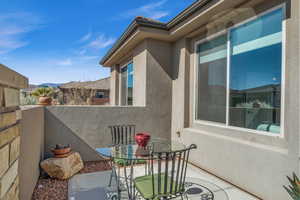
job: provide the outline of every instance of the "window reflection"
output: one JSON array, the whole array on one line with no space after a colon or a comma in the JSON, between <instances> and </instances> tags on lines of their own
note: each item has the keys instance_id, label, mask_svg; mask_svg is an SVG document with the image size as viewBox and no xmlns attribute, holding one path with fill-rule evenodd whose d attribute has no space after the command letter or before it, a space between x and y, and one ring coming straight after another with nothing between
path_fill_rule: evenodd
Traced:
<instances>
[{"instance_id":1,"label":"window reflection","mask_svg":"<svg viewBox=\"0 0 300 200\"><path fill-rule=\"evenodd\" d=\"M227 35L223 35L212 40L201 44L198 47L199 56L198 83L198 100L197 115L197 119L223 123L227 122L226 121L226 83L227 47Z\"/></svg>"},{"instance_id":2,"label":"window reflection","mask_svg":"<svg viewBox=\"0 0 300 200\"><path fill-rule=\"evenodd\" d=\"M202 43L197 46L198 63L197 82L196 120L202 120L223 123L227 125L262 131L272 132L276 134L280 133L281 116L281 88L282 66L282 32L283 8L272 11L246 23L228 31L229 37L229 42L226 34ZM227 68L229 68L229 74L227 78ZM227 50L227 43L231 44ZM229 61L226 55L230 56ZM229 81L229 87L226 85ZM229 105L227 107L227 99Z\"/></svg>"},{"instance_id":3,"label":"window reflection","mask_svg":"<svg viewBox=\"0 0 300 200\"><path fill-rule=\"evenodd\" d=\"M121 68L121 105L133 105L133 63L129 63L129 64Z\"/></svg>"},{"instance_id":4,"label":"window reflection","mask_svg":"<svg viewBox=\"0 0 300 200\"><path fill-rule=\"evenodd\" d=\"M128 73L127 88L127 105L133 105L133 63L129 63L127 67L128 67Z\"/></svg>"},{"instance_id":5,"label":"window reflection","mask_svg":"<svg viewBox=\"0 0 300 200\"><path fill-rule=\"evenodd\" d=\"M230 102L229 121L229 125L279 133L280 131L280 112L281 90L281 76L282 54L282 9L271 12L266 15L232 30L231 33L231 54L230 77Z\"/></svg>"}]
</instances>

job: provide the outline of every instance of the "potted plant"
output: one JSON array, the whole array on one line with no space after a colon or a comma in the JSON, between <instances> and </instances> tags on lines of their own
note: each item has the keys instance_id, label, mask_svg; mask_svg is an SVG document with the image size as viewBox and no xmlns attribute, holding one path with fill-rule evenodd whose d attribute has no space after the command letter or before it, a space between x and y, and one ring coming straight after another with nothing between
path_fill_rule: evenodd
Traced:
<instances>
[{"instance_id":1,"label":"potted plant","mask_svg":"<svg viewBox=\"0 0 300 200\"><path fill-rule=\"evenodd\" d=\"M291 185L287 186L284 186L284 187L287 191L293 200L300 200L300 182L297 176L296 177L296 173L295 175L294 173L292 178L288 177L287 177Z\"/></svg>"},{"instance_id":2,"label":"potted plant","mask_svg":"<svg viewBox=\"0 0 300 200\"><path fill-rule=\"evenodd\" d=\"M33 96L37 97L39 102L37 103L40 105L51 105L52 100L51 96L52 96L54 92L53 88L49 87L44 87L46 88L38 88L34 91L32 93Z\"/></svg>"}]
</instances>

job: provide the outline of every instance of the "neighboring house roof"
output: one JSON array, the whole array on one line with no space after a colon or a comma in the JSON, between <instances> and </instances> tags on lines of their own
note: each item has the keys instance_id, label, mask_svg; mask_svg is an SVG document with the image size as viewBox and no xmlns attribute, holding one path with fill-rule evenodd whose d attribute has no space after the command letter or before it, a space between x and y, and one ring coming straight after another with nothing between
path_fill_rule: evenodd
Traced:
<instances>
[{"instance_id":1,"label":"neighboring house roof","mask_svg":"<svg viewBox=\"0 0 300 200\"><path fill-rule=\"evenodd\" d=\"M64 84L63 84L58 88L65 89L78 88L78 89L82 88L87 89L94 89L105 90L109 90L110 88L110 77L106 78L94 81L80 82L71 82Z\"/></svg>"},{"instance_id":2,"label":"neighboring house roof","mask_svg":"<svg viewBox=\"0 0 300 200\"><path fill-rule=\"evenodd\" d=\"M167 23L160 22L155 20L143 17L136 17L132 22L127 28L125 31L115 43L111 49L107 52L105 56L101 59L100 64L104 65L107 60L116 52L118 48L120 48L125 41L135 32L138 27L145 27L159 29L164 31L168 31L179 24L192 15L196 12L208 6L213 5L213 3L218 2L221 0L198 0L188 7ZM209 4L207 3L212 3L212 4L207 5Z\"/></svg>"},{"instance_id":3,"label":"neighboring house roof","mask_svg":"<svg viewBox=\"0 0 300 200\"><path fill-rule=\"evenodd\" d=\"M27 88L21 89L22 92L26 92L29 93L33 91L37 88L39 87L36 85L29 84L29 87Z\"/></svg>"}]
</instances>

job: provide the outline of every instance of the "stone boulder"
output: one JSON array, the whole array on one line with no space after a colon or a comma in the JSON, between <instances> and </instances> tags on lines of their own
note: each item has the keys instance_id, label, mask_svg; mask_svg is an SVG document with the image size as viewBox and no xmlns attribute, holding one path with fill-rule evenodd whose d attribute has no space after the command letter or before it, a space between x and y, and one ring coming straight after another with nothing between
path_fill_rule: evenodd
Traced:
<instances>
[{"instance_id":1,"label":"stone boulder","mask_svg":"<svg viewBox=\"0 0 300 200\"><path fill-rule=\"evenodd\" d=\"M50 177L64 180L69 178L80 171L84 167L83 162L79 153L77 152L72 152L68 157L62 158L50 158L45 160L41 162L41 167Z\"/></svg>"}]
</instances>

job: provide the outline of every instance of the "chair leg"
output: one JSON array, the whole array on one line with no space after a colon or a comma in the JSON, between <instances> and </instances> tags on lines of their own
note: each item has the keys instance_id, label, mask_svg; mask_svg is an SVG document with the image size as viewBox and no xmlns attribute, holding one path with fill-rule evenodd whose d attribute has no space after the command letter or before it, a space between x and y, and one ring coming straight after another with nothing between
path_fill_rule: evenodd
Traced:
<instances>
[{"instance_id":1,"label":"chair leg","mask_svg":"<svg viewBox=\"0 0 300 200\"><path fill-rule=\"evenodd\" d=\"M110 188L111 186L113 174L114 173L112 169L110 176L109 185Z\"/></svg>"},{"instance_id":2,"label":"chair leg","mask_svg":"<svg viewBox=\"0 0 300 200\"><path fill-rule=\"evenodd\" d=\"M188 197L186 193L185 194L181 194L181 199L184 200L184 199L188 200Z\"/></svg>"},{"instance_id":3,"label":"chair leg","mask_svg":"<svg viewBox=\"0 0 300 200\"><path fill-rule=\"evenodd\" d=\"M117 178L116 169L114 163L114 161L112 160L110 160L110 164L112 172L111 171L109 183L109 187L111 187L112 183L113 176L115 176L115 178ZM116 181L117 183L117 180Z\"/></svg>"},{"instance_id":4,"label":"chair leg","mask_svg":"<svg viewBox=\"0 0 300 200\"><path fill-rule=\"evenodd\" d=\"M121 198L121 190L120 175L120 166L117 166L118 170L118 174L116 174L117 185L118 191L118 199L120 200Z\"/></svg>"},{"instance_id":5,"label":"chair leg","mask_svg":"<svg viewBox=\"0 0 300 200\"><path fill-rule=\"evenodd\" d=\"M117 176L115 167L112 167L112 171L110 175L109 186L109 187L112 186L112 182L114 176L115 178L117 183Z\"/></svg>"}]
</instances>

